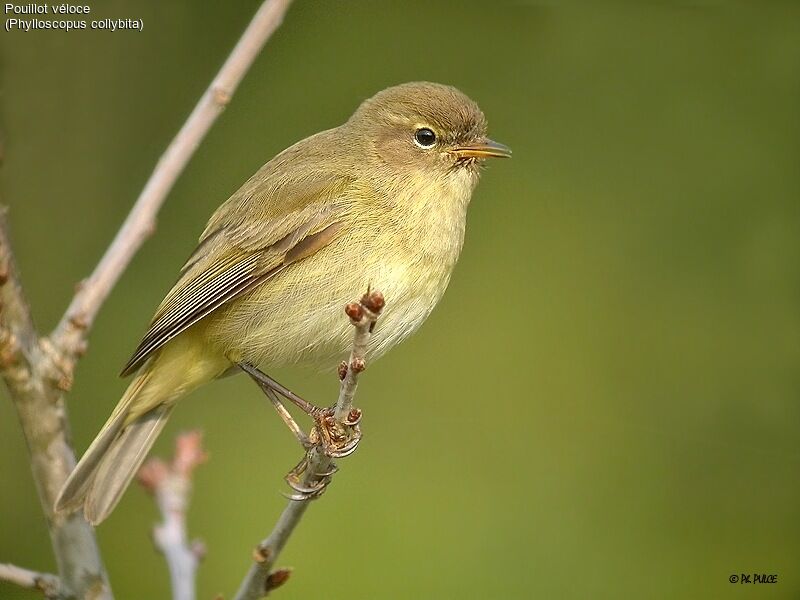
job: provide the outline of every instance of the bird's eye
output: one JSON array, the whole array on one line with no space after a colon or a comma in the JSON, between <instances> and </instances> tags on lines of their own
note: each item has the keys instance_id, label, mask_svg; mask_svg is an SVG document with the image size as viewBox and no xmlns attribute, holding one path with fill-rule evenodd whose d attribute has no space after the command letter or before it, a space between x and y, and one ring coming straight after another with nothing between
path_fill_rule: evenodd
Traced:
<instances>
[{"instance_id":1,"label":"bird's eye","mask_svg":"<svg viewBox=\"0 0 800 600\"><path fill-rule=\"evenodd\" d=\"M416 130L414 137L415 144L424 149L428 149L434 146L436 142L436 135L430 128L421 128Z\"/></svg>"}]
</instances>

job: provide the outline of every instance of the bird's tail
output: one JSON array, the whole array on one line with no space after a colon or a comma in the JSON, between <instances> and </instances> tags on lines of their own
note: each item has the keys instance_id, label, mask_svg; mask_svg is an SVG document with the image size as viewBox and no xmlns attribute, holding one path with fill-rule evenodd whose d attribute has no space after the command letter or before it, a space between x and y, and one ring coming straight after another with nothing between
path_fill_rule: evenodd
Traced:
<instances>
[{"instance_id":1,"label":"bird's tail","mask_svg":"<svg viewBox=\"0 0 800 600\"><path fill-rule=\"evenodd\" d=\"M167 421L174 404L155 404L141 398L145 394L152 371L145 366L131 383L116 408L66 481L56 501L56 511L74 511L83 506L86 519L96 525L105 519L115 507ZM138 409L143 404L150 404L153 408L142 413Z\"/></svg>"}]
</instances>

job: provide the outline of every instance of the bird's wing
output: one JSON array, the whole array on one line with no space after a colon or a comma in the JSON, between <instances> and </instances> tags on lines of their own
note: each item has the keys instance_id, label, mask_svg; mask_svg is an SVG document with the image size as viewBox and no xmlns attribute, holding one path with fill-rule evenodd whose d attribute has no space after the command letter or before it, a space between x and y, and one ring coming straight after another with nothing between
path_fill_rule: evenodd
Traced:
<instances>
[{"instance_id":1,"label":"bird's wing","mask_svg":"<svg viewBox=\"0 0 800 600\"><path fill-rule=\"evenodd\" d=\"M212 216L195 250L183 268L177 282L160 304L143 339L121 373L123 377L135 371L160 347L222 305L265 282L290 264L313 254L336 239L343 229L343 218L349 207L347 191L353 181L346 178L316 174L298 181L280 181L275 184L257 180L258 174L235 194Z\"/></svg>"}]
</instances>

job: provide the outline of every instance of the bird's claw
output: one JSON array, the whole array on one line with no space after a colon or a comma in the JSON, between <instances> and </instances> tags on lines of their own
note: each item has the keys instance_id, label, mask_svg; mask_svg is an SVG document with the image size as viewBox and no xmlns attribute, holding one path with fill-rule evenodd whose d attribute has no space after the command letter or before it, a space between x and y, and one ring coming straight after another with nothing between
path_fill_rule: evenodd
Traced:
<instances>
[{"instance_id":1,"label":"bird's claw","mask_svg":"<svg viewBox=\"0 0 800 600\"><path fill-rule=\"evenodd\" d=\"M290 500L303 501L315 499L322 495L331 481L333 475L339 470L332 461L325 472L308 473L311 458L317 448L329 458L342 458L350 455L355 451L361 439L362 435L359 425L362 412L358 409L352 409L343 422L338 422L334 417L334 409L322 409L315 417L315 423L305 445L307 451L302 460L286 475L285 480L294 493L285 496Z\"/></svg>"},{"instance_id":2,"label":"bird's claw","mask_svg":"<svg viewBox=\"0 0 800 600\"><path fill-rule=\"evenodd\" d=\"M323 472L318 472L318 476L322 478L329 477L330 477L339 471L339 468L335 464L331 462L331 463L328 470Z\"/></svg>"},{"instance_id":3,"label":"bird's claw","mask_svg":"<svg viewBox=\"0 0 800 600\"><path fill-rule=\"evenodd\" d=\"M295 480L287 476L286 480L289 486L295 491L301 494L308 495L314 495L319 493L327 484L324 478L317 481L311 484L305 484L301 481Z\"/></svg>"},{"instance_id":4,"label":"bird's claw","mask_svg":"<svg viewBox=\"0 0 800 600\"><path fill-rule=\"evenodd\" d=\"M356 449L361 439L362 435L359 425L362 415L362 411L356 408L352 409L341 423L333 417L334 412L332 408L324 410L317 418L315 426L311 436L312 441L320 444L324 453L331 458L341 458L351 455Z\"/></svg>"},{"instance_id":5,"label":"bird's claw","mask_svg":"<svg viewBox=\"0 0 800 600\"><path fill-rule=\"evenodd\" d=\"M343 458L351 455L356 450L361 438L360 432L356 432L356 435L343 445L339 446L328 446L322 449L326 455L332 458Z\"/></svg>"},{"instance_id":6,"label":"bird's claw","mask_svg":"<svg viewBox=\"0 0 800 600\"><path fill-rule=\"evenodd\" d=\"M295 493L289 495L283 494L289 499L299 501L312 500L322 495L327 487L331 480L331 475L339 469L332 464L328 471L323 473L315 473L313 477L309 478L304 477L309 465L309 452L303 458L285 477L285 480Z\"/></svg>"}]
</instances>

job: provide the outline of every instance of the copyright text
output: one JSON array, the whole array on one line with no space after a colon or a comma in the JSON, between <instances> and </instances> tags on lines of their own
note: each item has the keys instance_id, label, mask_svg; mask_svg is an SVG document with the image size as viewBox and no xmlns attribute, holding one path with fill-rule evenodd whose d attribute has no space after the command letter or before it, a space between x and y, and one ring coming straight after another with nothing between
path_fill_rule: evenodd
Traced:
<instances>
[{"instance_id":1,"label":"copyright text","mask_svg":"<svg viewBox=\"0 0 800 600\"><path fill-rule=\"evenodd\" d=\"M740 573L730 575L729 582L733 584L773 584L778 582L778 574L756 573Z\"/></svg>"}]
</instances>

